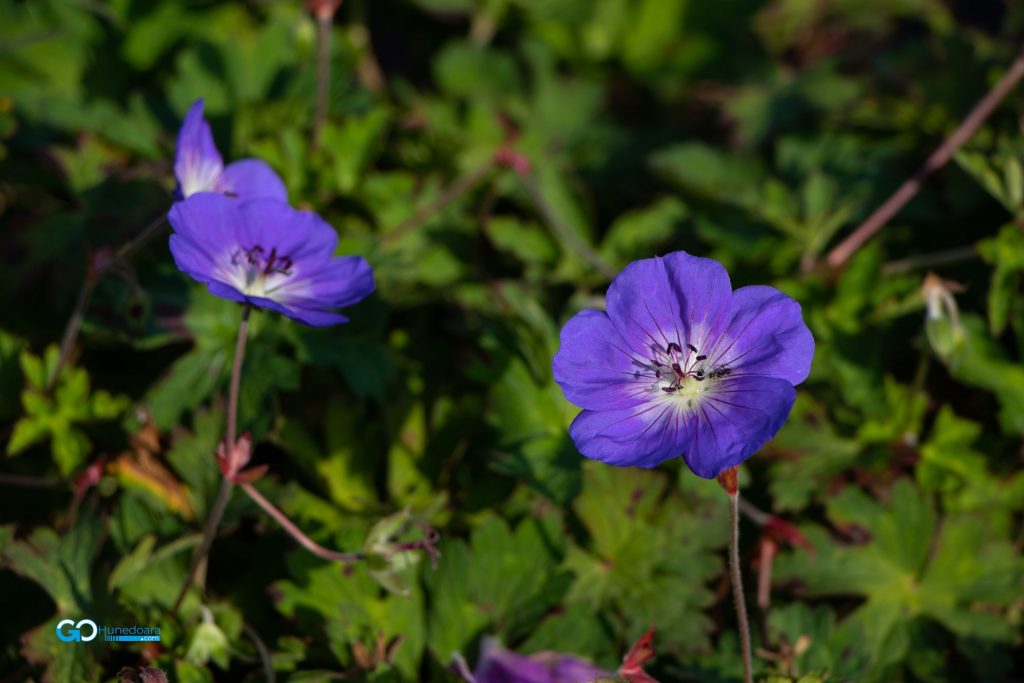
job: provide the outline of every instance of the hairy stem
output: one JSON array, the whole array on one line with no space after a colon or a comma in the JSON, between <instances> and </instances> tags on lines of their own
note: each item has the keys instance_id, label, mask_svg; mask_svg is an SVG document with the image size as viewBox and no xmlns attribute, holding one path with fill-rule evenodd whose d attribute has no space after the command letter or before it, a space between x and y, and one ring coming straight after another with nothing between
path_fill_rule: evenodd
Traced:
<instances>
[{"instance_id":1,"label":"hairy stem","mask_svg":"<svg viewBox=\"0 0 1024 683\"><path fill-rule=\"evenodd\" d=\"M239 483L240 488L270 516L290 535L303 547L319 557L327 560L348 563L357 561L363 558L363 553L345 553L330 550L316 543L301 531L282 511L277 508L258 492L251 483Z\"/></svg>"},{"instance_id":2,"label":"hairy stem","mask_svg":"<svg viewBox=\"0 0 1024 683\"><path fill-rule=\"evenodd\" d=\"M210 511L202 540L197 549L185 580L171 610L172 617L176 614L193 582L200 567L205 561L228 503L234 484L225 476L222 481L217 497ZM237 438L237 410L241 373L248 331L251 308L250 304L244 304L236 344L229 389L228 415L226 449L230 450L236 448Z\"/></svg>"},{"instance_id":3,"label":"hairy stem","mask_svg":"<svg viewBox=\"0 0 1024 683\"><path fill-rule=\"evenodd\" d=\"M745 683L753 683L750 634L749 622L742 585L742 578L739 553L739 493L729 493L730 505L730 524L731 530L729 552L729 560L734 597L739 629Z\"/></svg>"},{"instance_id":4,"label":"hairy stem","mask_svg":"<svg viewBox=\"0 0 1024 683\"><path fill-rule=\"evenodd\" d=\"M68 320L62 339L58 359L47 380L47 391L53 390L61 371L67 361L78 335L94 290L99 279L136 251L162 227L166 220L166 214L162 213L129 241L125 243L104 263L97 265L90 263L86 277L71 315Z\"/></svg>"},{"instance_id":5,"label":"hairy stem","mask_svg":"<svg viewBox=\"0 0 1024 683\"><path fill-rule=\"evenodd\" d=\"M953 133L929 156L921 167L908 179L852 233L829 253L826 260L829 268L840 269L863 244L888 223L918 192L929 175L946 164L956 151L968 140L1024 75L1024 50L1023 48L1004 76L976 105Z\"/></svg>"}]
</instances>

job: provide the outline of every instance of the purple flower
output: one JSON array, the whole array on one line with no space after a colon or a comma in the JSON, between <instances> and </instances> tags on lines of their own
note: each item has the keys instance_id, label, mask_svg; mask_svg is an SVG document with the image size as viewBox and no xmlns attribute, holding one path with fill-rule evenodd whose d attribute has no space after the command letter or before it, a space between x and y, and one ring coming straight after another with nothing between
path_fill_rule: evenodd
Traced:
<instances>
[{"instance_id":1,"label":"purple flower","mask_svg":"<svg viewBox=\"0 0 1024 683\"><path fill-rule=\"evenodd\" d=\"M176 193L181 200L199 192L217 192L242 199L269 198L287 202L287 191L282 181L264 161L253 159L246 159L224 166L222 158L215 145L210 127L203 117L203 99L198 99L192 106L186 116L178 135L174 171L179 184Z\"/></svg>"},{"instance_id":2,"label":"purple flower","mask_svg":"<svg viewBox=\"0 0 1024 683\"><path fill-rule=\"evenodd\" d=\"M174 205L168 216L174 232L170 239L170 246L177 268L207 286L210 292L219 297L276 311L312 326L325 326L346 322L346 317L330 310L355 304L374 291L373 271L363 258L358 256L332 257L339 238L335 230L314 213L296 210L281 202L269 199L237 201L215 193L200 193Z\"/></svg>"},{"instance_id":3,"label":"purple flower","mask_svg":"<svg viewBox=\"0 0 1024 683\"><path fill-rule=\"evenodd\" d=\"M653 467L680 454L694 473L708 479L744 461L774 436L782 426L795 400L795 386L808 377L815 341L803 321L799 303L770 286L748 286L733 291L725 268L716 261L676 252L664 257L635 261L614 279L607 292L607 312L588 310L575 315L561 331L561 346L553 361L554 376L569 401L584 409L569 428L571 437L583 455L619 466Z\"/></svg>"},{"instance_id":4,"label":"purple flower","mask_svg":"<svg viewBox=\"0 0 1024 683\"><path fill-rule=\"evenodd\" d=\"M612 677L613 675L580 658L556 652L541 652L528 656L521 655L503 648L495 638L485 638L481 648L481 657L473 674L463 671L462 676L471 683L588 683L599 679Z\"/></svg>"}]
</instances>

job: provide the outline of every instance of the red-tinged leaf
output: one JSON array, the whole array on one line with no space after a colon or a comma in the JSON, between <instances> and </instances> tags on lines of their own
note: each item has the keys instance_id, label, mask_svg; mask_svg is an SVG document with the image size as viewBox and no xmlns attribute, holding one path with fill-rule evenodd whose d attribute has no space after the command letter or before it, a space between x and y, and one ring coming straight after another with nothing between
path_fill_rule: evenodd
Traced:
<instances>
[{"instance_id":1,"label":"red-tinged leaf","mask_svg":"<svg viewBox=\"0 0 1024 683\"><path fill-rule=\"evenodd\" d=\"M792 524L776 516L772 515L764 525L764 529L778 541L793 546L803 548L812 554L815 552L814 546L800 530Z\"/></svg>"},{"instance_id":2,"label":"red-tinged leaf","mask_svg":"<svg viewBox=\"0 0 1024 683\"><path fill-rule=\"evenodd\" d=\"M234 484L253 484L264 476L270 467L265 464L244 470L235 475L232 480Z\"/></svg>"},{"instance_id":3,"label":"red-tinged leaf","mask_svg":"<svg viewBox=\"0 0 1024 683\"><path fill-rule=\"evenodd\" d=\"M623 663L619 670L618 674L629 683L659 683L643 670L643 665L655 656L655 651L653 647L653 638L655 629L652 627L632 646L623 659Z\"/></svg>"}]
</instances>

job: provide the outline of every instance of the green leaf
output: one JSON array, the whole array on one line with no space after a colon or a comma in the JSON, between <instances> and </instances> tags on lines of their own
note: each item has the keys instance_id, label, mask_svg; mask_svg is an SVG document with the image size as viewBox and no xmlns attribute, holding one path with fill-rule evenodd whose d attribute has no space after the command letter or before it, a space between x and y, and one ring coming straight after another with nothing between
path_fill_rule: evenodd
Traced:
<instances>
[{"instance_id":1,"label":"green leaf","mask_svg":"<svg viewBox=\"0 0 1024 683\"><path fill-rule=\"evenodd\" d=\"M673 198L664 198L644 209L628 212L618 217L609 230L602 242L599 250L602 256L611 262L623 265L637 259L646 257L659 251L658 247L666 243L676 230L677 226L690 215L685 203Z\"/></svg>"},{"instance_id":2,"label":"green leaf","mask_svg":"<svg viewBox=\"0 0 1024 683\"><path fill-rule=\"evenodd\" d=\"M50 426L48 422L38 417L31 416L22 418L16 422L6 450L8 455L14 455L49 436Z\"/></svg>"},{"instance_id":3,"label":"green leaf","mask_svg":"<svg viewBox=\"0 0 1024 683\"><path fill-rule=\"evenodd\" d=\"M974 607L982 600L993 609L1004 609L1014 601L1012 585L1024 578L1024 564L1006 542L982 534L976 517L956 515L938 522L931 503L905 480L900 480L891 488L888 505L880 504L855 487L847 487L828 503L828 516L839 528L861 528L870 540L863 545L837 544L818 528L803 529L815 548L814 554L795 550L776 559L775 578L801 581L812 595L861 595L865 601L847 620L865 639L866 652L877 667L901 661L909 646L909 629L914 620L923 617L934 619L959 635L982 639L1004 640L1009 634L1004 621Z\"/></svg>"},{"instance_id":4,"label":"green leaf","mask_svg":"<svg viewBox=\"0 0 1024 683\"><path fill-rule=\"evenodd\" d=\"M212 620L204 620L196 627L185 655L186 660L194 664L205 664L211 660L221 668L226 669L230 660L229 641L222 629Z\"/></svg>"}]
</instances>

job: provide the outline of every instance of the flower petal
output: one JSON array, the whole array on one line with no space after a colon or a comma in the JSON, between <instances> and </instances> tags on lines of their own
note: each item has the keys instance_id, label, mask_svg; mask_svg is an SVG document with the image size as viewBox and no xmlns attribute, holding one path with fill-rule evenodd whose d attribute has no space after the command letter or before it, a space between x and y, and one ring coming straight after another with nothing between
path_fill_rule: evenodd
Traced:
<instances>
[{"instance_id":1,"label":"flower petal","mask_svg":"<svg viewBox=\"0 0 1024 683\"><path fill-rule=\"evenodd\" d=\"M684 344L685 331L681 326L682 321L676 296L673 291L667 271L665 259L654 258L635 261L626 267L613 281L609 287L606 296L607 314L621 337L638 359L648 360L653 356L652 346L664 351L670 343Z\"/></svg>"},{"instance_id":2,"label":"flower petal","mask_svg":"<svg viewBox=\"0 0 1024 683\"><path fill-rule=\"evenodd\" d=\"M216 147L210 127L203 117L204 100L198 99L191 107L184 120L177 139L174 170L178 183L178 192L181 198L186 198L198 192L214 192L220 190L221 177L224 169L222 157Z\"/></svg>"},{"instance_id":3,"label":"flower petal","mask_svg":"<svg viewBox=\"0 0 1024 683\"><path fill-rule=\"evenodd\" d=\"M296 277L303 277L316 271L330 260L337 246L338 236L335 230L315 213L294 209L284 202L262 198L238 202L242 228L239 237L243 246L261 245L266 252L276 249L279 256L286 256L292 260Z\"/></svg>"},{"instance_id":4,"label":"flower petal","mask_svg":"<svg viewBox=\"0 0 1024 683\"><path fill-rule=\"evenodd\" d=\"M560 348L554 357L552 366L556 382L560 385L567 400L579 407L592 410L623 409L640 403L649 398L641 383L646 369L627 352L627 345L616 330L608 315L602 311L585 310L570 319L562 329L560 336Z\"/></svg>"},{"instance_id":5,"label":"flower petal","mask_svg":"<svg viewBox=\"0 0 1024 683\"><path fill-rule=\"evenodd\" d=\"M231 193L242 199L268 198L284 202L288 201L287 191L283 182L268 164L261 160L253 159L244 159L230 164L224 169L222 187L223 191Z\"/></svg>"},{"instance_id":6,"label":"flower petal","mask_svg":"<svg viewBox=\"0 0 1024 683\"><path fill-rule=\"evenodd\" d=\"M229 284L219 281L214 280L207 283L207 288L210 293L221 298L241 303L250 302L251 297L248 297Z\"/></svg>"},{"instance_id":7,"label":"flower petal","mask_svg":"<svg viewBox=\"0 0 1024 683\"><path fill-rule=\"evenodd\" d=\"M349 318L341 314L330 311L285 304L268 298L251 296L247 296L246 300L259 307L278 312L290 318L314 327L325 327L348 322Z\"/></svg>"},{"instance_id":8,"label":"flower petal","mask_svg":"<svg viewBox=\"0 0 1024 683\"><path fill-rule=\"evenodd\" d=\"M242 216L239 210L239 203L220 194L203 192L196 194L183 201L175 202L168 215L168 219L176 235L186 238L198 248L203 250L214 260L226 254L230 254L239 248L239 234L243 233Z\"/></svg>"},{"instance_id":9,"label":"flower petal","mask_svg":"<svg viewBox=\"0 0 1024 683\"><path fill-rule=\"evenodd\" d=\"M331 301L330 307L345 307L355 304L376 291L372 268L362 256L346 256L331 259L330 263L313 278L312 287L313 298L323 301Z\"/></svg>"},{"instance_id":10,"label":"flower petal","mask_svg":"<svg viewBox=\"0 0 1024 683\"><path fill-rule=\"evenodd\" d=\"M791 383L783 379L754 376L727 377L703 396L687 424L689 447L683 457L692 471L700 477L713 478L723 471L739 464L755 453L781 429L795 401L795 389Z\"/></svg>"},{"instance_id":11,"label":"flower petal","mask_svg":"<svg viewBox=\"0 0 1024 683\"><path fill-rule=\"evenodd\" d=\"M795 385L804 381L809 373L815 346L813 337L803 320L799 303L776 289L768 286L751 286L738 289L733 293L732 316L719 343L711 353L711 363L716 366L727 366L734 370L742 370L743 374L755 374L784 379Z\"/></svg>"},{"instance_id":12,"label":"flower petal","mask_svg":"<svg viewBox=\"0 0 1024 683\"><path fill-rule=\"evenodd\" d=\"M645 404L622 410L582 411L572 423L569 432L578 450L587 457L618 466L654 467L664 461L681 455L688 445L688 438L684 423L686 415L673 401L651 401Z\"/></svg>"},{"instance_id":13,"label":"flower petal","mask_svg":"<svg viewBox=\"0 0 1024 683\"><path fill-rule=\"evenodd\" d=\"M732 291L729 276L723 265L713 259L696 257L679 250L667 255L662 259L672 290L668 296L677 300L678 311L681 316L680 326L685 337L680 343L691 344L702 354L706 353L709 342L717 338L719 331L725 324L730 310Z\"/></svg>"},{"instance_id":14,"label":"flower petal","mask_svg":"<svg viewBox=\"0 0 1024 683\"><path fill-rule=\"evenodd\" d=\"M179 234L172 234L169 239L169 244L173 259L177 268L200 282L212 282L211 273L215 271L216 265L209 252L187 237Z\"/></svg>"}]
</instances>

